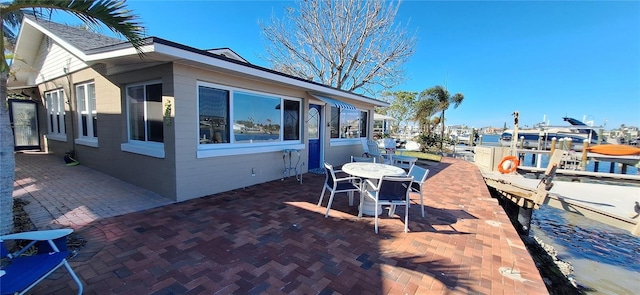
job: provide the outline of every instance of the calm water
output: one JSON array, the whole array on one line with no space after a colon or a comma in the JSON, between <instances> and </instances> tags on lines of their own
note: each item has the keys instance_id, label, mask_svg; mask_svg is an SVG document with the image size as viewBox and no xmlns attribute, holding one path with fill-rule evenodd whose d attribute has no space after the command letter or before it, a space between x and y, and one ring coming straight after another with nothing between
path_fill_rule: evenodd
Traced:
<instances>
[{"instance_id":1,"label":"calm water","mask_svg":"<svg viewBox=\"0 0 640 295\"><path fill-rule=\"evenodd\" d=\"M497 144L499 139L499 135L483 135L482 138L483 145L485 144L489 145L492 143L493 143Z\"/></svg>"},{"instance_id":2,"label":"calm water","mask_svg":"<svg viewBox=\"0 0 640 295\"><path fill-rule=\"evenodd\" d=\"M573 276L580 285L586 288L587 294L640 294L640 238L620 229L562 210L543 205L540 209L534 211L532 221L530 235L534 235L551 245L558 251L558 258L571 263L574 268ZM483 145L498 145L498 135L483 135ZM610 162L600 162L598 172L609 172ZM627 174L638 174L638 169L632 166L628 166ZM548 156L543 156L541 167L545 167L548 163ZM531 165L531 154L525 157L524 164ZM587 171L593 171L594 163L592 162L587 165ZM615 164L615 172L620 173L621 166Z\"/></svg>"},{"instance_id":3,"label":"calm water","mask_svg":"<svg viewBox=\"0 0 640 295\"><path fill-rule=\"evenodd\" d=\"M580 285L588 289L587 294L640 294L640 238L620 229L568 212L543 205L540 209L534 211L533 216L530 235L534 235L551 245L558 251L558 258L571 263L574 268L573 276Z\"/></svg>"}]
</instances>

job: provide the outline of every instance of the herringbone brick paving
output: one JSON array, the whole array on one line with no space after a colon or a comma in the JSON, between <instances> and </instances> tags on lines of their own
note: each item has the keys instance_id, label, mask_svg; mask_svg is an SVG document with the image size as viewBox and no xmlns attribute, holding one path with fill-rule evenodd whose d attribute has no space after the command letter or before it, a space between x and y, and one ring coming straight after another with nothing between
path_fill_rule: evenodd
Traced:
<instances>
[{"instance_id":1,"label":"herringbone brick paving","mask_svg":"<svg viewBox=\"0 0 640 295\"><path fill-rule=\"evenodd\" d=\"M549 294L528 252L497 201L491 197L478 170L472 163L445 157L440 165L427 167L432 171L425 187L426 218L420 217L419 198L410 208L410 233L403 233L403 220L397 215L390 219L386 214L381 215L379 236L373 232L373 217L357 218L357 205L350 207L346 195L337 195L328 219L323 217L328 197L321 208L316 206L324 179L321 175L305 174L302 186L292 178L258 185L185 202L171 204L135 212L123 205L123 216L86 218L90 210L80 211L57 223L74 228L88 243L70 262L85 285L85 294ZM16 178L17 184L26 178L38 188L37 198L47 198L47 188L40 185L50 172L59 167L44 168L30 174L27 167L48 162L36 159L47 155L17 155L17 165L21 179ZM36 286L32 294L72 294L76 289L69 276L62 272ZM100 197L101 193L114 194L91 179L79 180L86 176L99 177L99 172L65 175L94 187L75 197L75 205L68 200L61 202L70 211L82 206L85 196ZM128 190L128 198L138 203L137 195ZM67 172L80 167L63 167ZM150 199L146 191L141 199Z\"/></svg>"}]
</instances>

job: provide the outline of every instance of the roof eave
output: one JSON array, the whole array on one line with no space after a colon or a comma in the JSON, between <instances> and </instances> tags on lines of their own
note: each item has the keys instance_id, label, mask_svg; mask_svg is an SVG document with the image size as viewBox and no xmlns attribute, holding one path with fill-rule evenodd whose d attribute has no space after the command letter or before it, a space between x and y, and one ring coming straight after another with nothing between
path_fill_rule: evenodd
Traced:
<instances>
[{"instance_id":1,"label":"roof eave","mask_svg":"<svg viewBox=\"0 0 640 295\"><path fill-rule=\"evenodd\" d=\"M303 88L309 91L315 91L324 93L328 95L343 97L370 104L383 107L389 106L389 103L346 91L326 86L322 84L292 76L269 69L229 58L223 56L156 37L149 37L144 40L143 52L160 54L173 57L177 60L187 60L216 67L222 68L247 75L261 78ZM87 61L97 62L103 59L108 59L133 55L139 53L128 43L123 43L94 49L87 52Z\"/></svg>"},{"instance_id":2,"label":"roof eave","mask_svg":"<svg viewBox=\"0 0 640 295\"><path fill-rule=\"evenodd\" d=\"M156 37L149 37L144 39L139 52L129 43L125 42L84 51L72 45L29 18L25 18L22 23L33 27L47 36L84 62L88 64L99 62L103 60L140 55L140 53L157 53L172 57L176 60L187 60L233 71L247 75L302 88L308 91L314 91L367 103L382 107L389 106L389 103L364 96L293 76L255 65L237 60Z\"/></svg>"}]
</instances>

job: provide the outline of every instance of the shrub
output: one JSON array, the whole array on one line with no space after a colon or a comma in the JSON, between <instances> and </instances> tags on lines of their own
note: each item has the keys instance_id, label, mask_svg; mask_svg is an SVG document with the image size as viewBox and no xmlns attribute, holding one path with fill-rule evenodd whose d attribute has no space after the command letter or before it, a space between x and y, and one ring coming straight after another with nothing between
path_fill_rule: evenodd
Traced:
<instances>
[{"instance_id":1,"label":"shrub","mask_svg":"<svg viewBox=\"0 0 640 295\"><path fill-rule=\"evenodd\" d=\"M441 141L444 145L445 144L451 145L456 143L451 139L447 137L446 136L443 140L439 134L432 133L430 134L421 134L417 137L417 141L420 145L421 147L421 151L424 152L428 150L432 150L438 148L439 148Z\"/></svg>"}]
</instances>

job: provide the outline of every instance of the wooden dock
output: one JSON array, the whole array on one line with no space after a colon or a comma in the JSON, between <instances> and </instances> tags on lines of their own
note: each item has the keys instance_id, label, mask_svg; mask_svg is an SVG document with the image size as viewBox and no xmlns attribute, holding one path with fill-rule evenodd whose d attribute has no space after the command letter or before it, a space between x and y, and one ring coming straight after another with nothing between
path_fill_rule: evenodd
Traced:
<instances>
[{"instance_id":1,"label":"wooden dock","mask_svg":"<svg viewBox=\"0 0 640 295\"><path fill-rule=\"evenodd\" d=\"M527 206L533 209L542 204L570 212L628 231L636 236L640 236L640 188L636 186L630 186L559 181L555 180L552 187L547 193L542 202ZM487 185L494 188L495 182L500 182L502 187L497 186L500 190L510 196L504 198L515 202L521 197L515 197L514 192L521 195L519 191L532 192L540 180L522 177L521 175L505 175L493 172L483 172ZM508 190L503 190L505 186ZM528 204L533 204L530 200Z\"/></svg>"},{"instance_id":2,"label":"wooden dock","mask_svg":"<svg viewBox=\"0 0 640 295\"><path fill-rule=\"evenodd\" d=\"M503 174L493 171L483 171L483 176L487 185L499 193L504 199L508 200L519 207L518 218L524 228L528 228L529 224L522 224L530 222L532 210L537 209L543 204L577 214L630 232L635 235L640 236L640 190L637 186L627 186L587 183L552 181L556 175L570 175L583 177L587 176L602 179L610 179L640 182L640 176L560 169L556 169L560 166L564 152L556 149L546 168L518 166L518 172L526 171L538 173L542 175L541 179L526 178L517 174Z\"/></svg>"}]
</instances>

